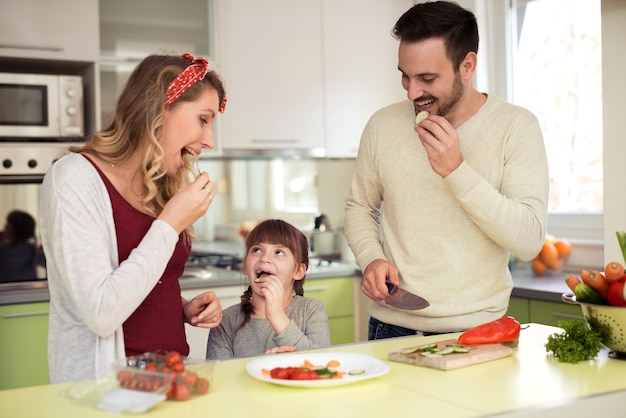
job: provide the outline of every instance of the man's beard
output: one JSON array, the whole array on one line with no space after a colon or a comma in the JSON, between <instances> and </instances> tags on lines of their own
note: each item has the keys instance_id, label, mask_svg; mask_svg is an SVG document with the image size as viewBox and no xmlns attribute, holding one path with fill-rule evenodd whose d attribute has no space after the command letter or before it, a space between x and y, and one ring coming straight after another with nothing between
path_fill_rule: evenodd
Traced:
<instances>
[{"instance_id":1,"label":"man's beard","mask_svg":"<svg viewBox=\"0 0 626 418\"><path fill-rule=\"evenodd\" d=\"M454 107L459 102L463 95L463 87L460 75L458 71L455 74L451 93L448 100L445 102L441 103L437 113L440 116L444 116L450 112Z\"/></svg>"}]
</instances>

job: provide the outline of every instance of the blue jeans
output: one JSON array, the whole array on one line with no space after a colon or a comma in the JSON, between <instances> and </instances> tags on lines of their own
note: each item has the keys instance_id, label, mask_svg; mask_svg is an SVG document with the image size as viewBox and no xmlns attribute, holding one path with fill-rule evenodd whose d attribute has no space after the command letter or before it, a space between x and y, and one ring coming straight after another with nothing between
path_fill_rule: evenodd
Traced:
<instances>
[{"instance_id":1,"label":"blue jeans","mask_svg":"<svg viewBox=\"0 0 626 418\"><path fill-rule=\"evenodd\" d=\"M425 336L443 334L438 332L424 332L382 322L370 316L368 328L368 340L373 340L406 336L414 335L419 336Z\"/></svg>"}]
</instances>

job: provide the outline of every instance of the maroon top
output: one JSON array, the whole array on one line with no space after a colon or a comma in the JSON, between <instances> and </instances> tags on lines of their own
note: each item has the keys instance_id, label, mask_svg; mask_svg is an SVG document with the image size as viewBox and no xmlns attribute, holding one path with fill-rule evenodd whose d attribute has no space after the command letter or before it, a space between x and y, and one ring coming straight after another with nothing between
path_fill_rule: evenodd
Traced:
<instances>
[{"instance_id":1,"label":"maroon top","mask_svg":"<svg viewBox=\"0 0 626 418\"><path fill-rule=\"evenodd\" d=\"M178 279L182 275L186 261L190 253L191 249L181 233L174 251L161 278L153 289L139 306L123 324L125 348L127 356L142 354L147 351L174 350L186 357L189 353L189 347L186 341L181 298L181 291ZM138 211L126 201L100 169L92 162L101 176L110 196L112 207L117 239L118 255L120 265L128 258L133 249L137 247L150 228L155 219L151 216Z\"/></svg>"}]
</instances>

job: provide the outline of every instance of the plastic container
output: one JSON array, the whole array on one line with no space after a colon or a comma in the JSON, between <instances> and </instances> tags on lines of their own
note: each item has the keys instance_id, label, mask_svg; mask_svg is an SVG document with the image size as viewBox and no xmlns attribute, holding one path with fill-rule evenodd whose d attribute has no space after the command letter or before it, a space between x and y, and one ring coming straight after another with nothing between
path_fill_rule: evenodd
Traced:
<instances>
[{"instance_id":1,"label":"plastic container","mask_svg":"<svg viewBox=\"0 0 626 418\"><path fill-rule=\"evenodd\" d=\"M65 390L60 394L82 405L117 413L125 412L136 413L144 413L159 403L167 399L182 401L208 393L212 380L215 361L210 361L184 358L181 362L185 370L173 371L171 365L166 363L164 354L147 353L143 355L125 358L114 363L111 376L103 379L80 381Z\"/></svg>"}]
</instances>

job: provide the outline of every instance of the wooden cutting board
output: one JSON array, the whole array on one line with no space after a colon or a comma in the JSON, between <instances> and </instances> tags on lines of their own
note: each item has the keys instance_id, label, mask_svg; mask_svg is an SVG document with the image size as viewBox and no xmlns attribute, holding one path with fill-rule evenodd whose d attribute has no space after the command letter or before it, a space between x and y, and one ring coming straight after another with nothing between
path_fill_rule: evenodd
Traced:
<instances>
[{"instance_id":1,"label":"wooden cutting board","mask_svg":"<svg viewBox=\"0 0 626 418\"><path fill-rule=\"evenodd\" d=\"M450 370L490 361L510 356L514 353L512 347L497 343L494 344L468 345L463 345L471 350L467 353L457 353L439 356L423 356L419 353L403 354L401 353L411 347L407 347L394 351L388 352L388 360L442 370ZM437 342L438 348L443 349L449 344L455 345L459 345L457 339L451 339ZM413 347L418 347L422 345L417 345Z\"/></svg>"}]
</instances>

